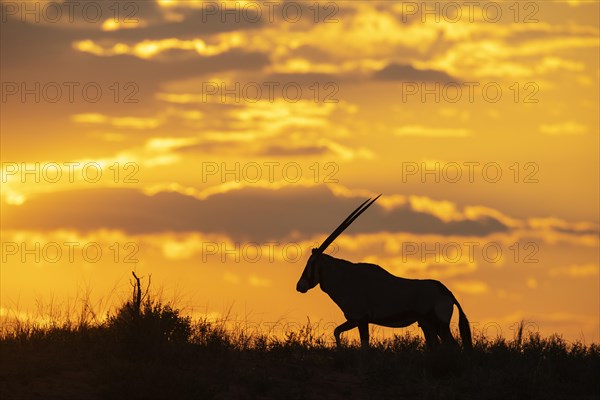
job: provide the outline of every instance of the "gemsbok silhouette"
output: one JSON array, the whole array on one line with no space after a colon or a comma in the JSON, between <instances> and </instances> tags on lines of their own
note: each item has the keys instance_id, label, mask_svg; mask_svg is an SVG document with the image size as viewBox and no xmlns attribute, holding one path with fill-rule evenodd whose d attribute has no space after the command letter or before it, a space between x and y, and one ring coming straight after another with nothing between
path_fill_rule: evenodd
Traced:
<instances>
[{"instance_id":1,"label":"gemsbok silhouette","mask_svg":"<svg viewBox=\"0 0 600 400\"><path fill-rule=\"evenodd\" d=\"M361 214L382 195L372 199L368 199L349 215L325 240L318 249L313 249L296 287L297 291L305 293L319 284L321 288L341 308L347 321L335 328L334 333L336 345L340 347L340 334L358 326L362 348L367 348L369 344L369 323L389 327L405 327L417 322L424 334L428 349L439 345L438 336L444 344L459 347L450 330L450 324L454 304L459 310L459 330L464 350L472 349L471 331L468 320L459 303L453 294L447 287L437 280L422 280L401 278L391 274L378 265L367 263L354 263L324 254L324 250Z\"/></svg>"}]
</instances>

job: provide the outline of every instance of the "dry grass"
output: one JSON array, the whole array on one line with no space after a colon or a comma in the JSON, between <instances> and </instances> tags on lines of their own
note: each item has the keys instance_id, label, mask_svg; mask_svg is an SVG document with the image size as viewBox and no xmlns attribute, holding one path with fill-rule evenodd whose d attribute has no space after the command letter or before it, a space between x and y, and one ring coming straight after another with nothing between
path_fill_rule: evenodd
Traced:
<instances>
[{"instance_id":1,"label":"dry grass","mask_svg":"<svg viewBox=\"0 0 600 400\"><path fill-rule=\"evenodd\" d=\"M100 318L88 302L82 301L68 313L45 310L43 319L24 321L4 319L0 336L0 394L2 399L41 398L47 399L116 398L141 399L239 399L251 398L274 399L330 399L397 398L497 399L516 398L538 399L599 398L600 389L597 377L600 373L600 347L596 344L568 344L559 336L544 338L536 334L524 334L522 325L514 339L475 337L474 352L467 354L445 349L427 351L420 337L406 335L372 340L370 351L362 351L355 340L346 340L341 349L333 348L329 334L321 333L318 324L310 322L283 335L257 332L240 326L231 327L226 318L216 321L205 319L194 321L182 315L177 308L152 297L146 292L137 307L135 297Z\"/></svg>"}]
</instances>

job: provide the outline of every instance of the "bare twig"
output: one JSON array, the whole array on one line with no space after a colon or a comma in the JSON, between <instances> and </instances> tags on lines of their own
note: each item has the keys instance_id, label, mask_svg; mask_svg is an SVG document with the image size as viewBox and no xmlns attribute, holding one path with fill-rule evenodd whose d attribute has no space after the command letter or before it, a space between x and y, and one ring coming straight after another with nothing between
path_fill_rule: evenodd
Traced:
<instances>
[{"instance_id":1,"label":"bare twig","mask_svg":"<svg viewBox=\"0 0 600 400\"><path fill-rule=\"evenodd\" d=\"M134 286L133 299L134 304L137 314L139 314L140 313L142 297L141 286L140 278L136 275L134 271L132 271L132 273L136 281L136 285Z\"/></svg>"}]
</instances>

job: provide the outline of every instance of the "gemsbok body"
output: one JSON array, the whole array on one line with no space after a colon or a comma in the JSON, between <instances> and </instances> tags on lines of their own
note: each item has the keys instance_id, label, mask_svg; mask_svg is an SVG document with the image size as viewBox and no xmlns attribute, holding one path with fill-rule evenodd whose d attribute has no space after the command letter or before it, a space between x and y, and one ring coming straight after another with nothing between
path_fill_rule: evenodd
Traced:
<instances>
[{"instance_id":1,"label":"gemsbok body","mask_svg":"<svg viewBox=\"0 0 600 400\"><path fill-rule=\"evenodd\" d=\"M454 304L459 310L459 329L464 350L472 349L472 342L469 322L459 303L450 290L439 281L430 280L405 279L393 275L377 265L368 263L354 263L333 257L323 253L326 248L363 212L379 197L369 199L356 209L321 245L318 249L314 249L297 284L297 291L304 293L313 288L318 284L342 310L347 321L338 326L334 331L337 346L340 347L340 334L346 331L358 327L362 347L369 347L369 323L388 327L405 327L417 322L422 329L428 347L432 348L439 344L438 337L445 345L458 346L450 331L450 325Z\"/></svg>"}]
</instances>

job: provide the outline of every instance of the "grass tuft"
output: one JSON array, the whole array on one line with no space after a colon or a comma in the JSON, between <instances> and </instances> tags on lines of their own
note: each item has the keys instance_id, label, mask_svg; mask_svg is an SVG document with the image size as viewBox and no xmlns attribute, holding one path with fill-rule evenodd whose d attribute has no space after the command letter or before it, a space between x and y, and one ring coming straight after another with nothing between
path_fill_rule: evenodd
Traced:
<instances>
[{"instance_id":1,"label":"grass tuft","mask_svg":"<svg viewBox=\"0 0 600 400\"><path fill-rule=\"evenodd\" d=\"M344 339L340 349L336 349L329 334L323 334L319 324L310 321L279 336L230 326L226 318L215 321L206 318L193 321L172 304L165 303L150 294L148 288L143 294L139 280L134 283L133 297L101 320L86 306L79 308L76 319L57 314L43 320L17 320L3 324L0 333L0 398L94 399L111 398L147 399L224 399L250 398L273 399L312 399L321 398L344 399L434 398L493 399L519 398L538 399L599 398L600 390L597 378L600 374L600 345L577 342L569 345L561 336L542 337L536 333L525 332L522 322L512 340L474 336L474 351L468 354L452 349L427 350L421 337L408 334L384 338L372 338L370 350L363 350L357 341Z\"/></svg>"}]
</instances>

